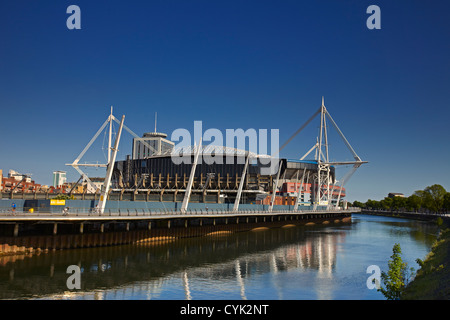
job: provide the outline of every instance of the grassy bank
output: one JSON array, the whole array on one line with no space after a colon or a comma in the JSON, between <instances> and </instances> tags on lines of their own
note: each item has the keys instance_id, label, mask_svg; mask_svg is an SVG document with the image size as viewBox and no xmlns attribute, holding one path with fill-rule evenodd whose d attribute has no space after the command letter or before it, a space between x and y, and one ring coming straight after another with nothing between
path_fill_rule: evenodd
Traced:
<instances>
[{"instance_id":1,"label":"grassy bank","mask_svg":"<svg viewBox=\"0 0 450 320\"><path fill-rule=\"evenodd\" d=\"M402 295L402 300L446 300L450 299L450 229L447 225L447 228L442 230L438 238L432 247L431 251L422 263L418 263L422 266L417 272L415 279L409 284Z\"/></svg>"}]
</instances>

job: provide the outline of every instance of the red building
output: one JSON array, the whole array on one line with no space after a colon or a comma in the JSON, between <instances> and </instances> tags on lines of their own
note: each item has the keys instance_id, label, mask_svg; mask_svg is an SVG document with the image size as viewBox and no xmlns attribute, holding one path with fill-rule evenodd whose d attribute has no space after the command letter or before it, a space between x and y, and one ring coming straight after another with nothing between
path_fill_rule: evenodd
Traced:
<instances>
[{"instance_id":1,"label":"red building","mask_svg":"<svg viewBox=\"0 0 450 320\"><path fill-rule=\"evenodd\" d=\"M32 193L36 192L41 188L41 184L36 184L34 180L31 180L31 178L25 175L21 175L11 169L7 177L2 176L4 171L0 170L0 191L5 192L10 192L14 189L14 193Z\"/></svg>"},{"instance_id":2,"label":"red building","mask_svg":"<svg viewBox=\"0 0 450 320\"><path fill-rule=\"evenodd\" d=\"M285 182L282 186L280 191L276 195L274 201L274 205L295 205L296 200L300 189L301 183L289 182ZM338 186L330 186L330 193L333 195L333 199L337 199L339 195L341 188ZM308 184L304 183L303 188L304 199L300 202L305 202L306 195L311 195L311 185L309 182ZM258 204L269 205L271 200L271 195L269 195L262 200L257 201ZM344 187L340 194L340 199L343 199L346 195ZM326 188L321 191L326 193Z\"/></svg>"}]
</instances>

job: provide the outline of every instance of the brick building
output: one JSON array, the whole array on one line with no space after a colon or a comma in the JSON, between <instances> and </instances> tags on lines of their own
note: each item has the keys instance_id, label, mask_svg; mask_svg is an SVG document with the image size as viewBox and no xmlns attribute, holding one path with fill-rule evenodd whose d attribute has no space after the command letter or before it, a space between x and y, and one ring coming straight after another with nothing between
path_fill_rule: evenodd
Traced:
<instances>
[{"instance_id":1,"label":"brick building","mask_svg":"<svg viewBox=\"0 0 450 320\"><path fill-rule=\"evenodd\" d=\"M13 170L9 170L8 176L3 176L3 170L0 169L0 192L11 192L13 189L15 193L33 193L37 191L41 188L41 184L36 184L34 180L32 180L29 176L20 174Z\"/></svg>"}]
</instances>

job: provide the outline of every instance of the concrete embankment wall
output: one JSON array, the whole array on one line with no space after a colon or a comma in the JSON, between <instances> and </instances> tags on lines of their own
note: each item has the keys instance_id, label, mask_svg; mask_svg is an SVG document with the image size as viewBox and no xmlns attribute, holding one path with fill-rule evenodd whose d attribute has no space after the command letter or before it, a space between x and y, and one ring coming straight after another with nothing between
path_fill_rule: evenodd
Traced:
<instances>
[{"instance_id":1,"label":"concrete embankment wall","mask_svg":"<svg viewBox=\"0 0 450 320\"><path fill-rule=\"evenodd\" d=\"M307 225L351 222L351 213L334 212L332 213L308 214L293 214L266 216L241 216L237 217L195 218L163 219L139 221L119 221L84 223L79 222L54 224L22 225L20 230L17 224L5 224L1 226L0 247L0 255L7 254L29 253L40 251L106 246L134 243L140 243L154 241L172 241L180 238L206 236L222 236L229 233L264 229L278 227L290 227L298 225Z\"/></svg>"},{"instance_id":2,"label":"concrete embankment wall","mask_svg":"<svg viewBox=\"0 0 450 320\"><path fill-rule=\"evenodd\" d=\"M362 209L361 214L392 217L401 218L413 219L418 220L425 220L427 221L432 220L436 220L439 216L443 219L450 219L448 215L428 213L405 212L397 211L390 211L372 210Z\"/></svg>"}]
</instances>

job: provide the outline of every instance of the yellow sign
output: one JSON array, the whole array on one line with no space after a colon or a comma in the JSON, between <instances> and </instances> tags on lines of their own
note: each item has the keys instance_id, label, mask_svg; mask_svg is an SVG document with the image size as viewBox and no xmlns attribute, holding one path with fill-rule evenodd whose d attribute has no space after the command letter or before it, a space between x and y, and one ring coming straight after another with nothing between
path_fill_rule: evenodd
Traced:
<instances>
[{"instance_id":1,"label":"yellow sign","mask_svg":"<svg viewBox=\"0 0 450 320\"><path fill-rule=\"evenodd\" d=\"M50 201L50 205L65 205L65 200L61 200L51 199Z\"/></svg>"}]
</instances>

